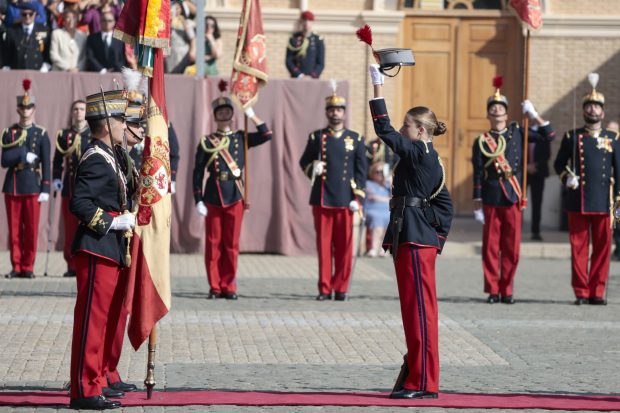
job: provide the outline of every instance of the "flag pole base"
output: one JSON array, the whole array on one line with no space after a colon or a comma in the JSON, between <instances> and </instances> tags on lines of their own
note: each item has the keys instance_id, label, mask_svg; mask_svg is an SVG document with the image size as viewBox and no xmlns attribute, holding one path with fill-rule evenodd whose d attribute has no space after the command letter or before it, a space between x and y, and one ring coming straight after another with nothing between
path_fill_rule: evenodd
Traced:
<instances>
[{"instance_id":1,"label":"flag pole base","mask_svg":"<svg viewBox=\"0 0 620 413\"><path fill-rule=\"evenodd\" d=\"M156 341L157 343L156 334L156 326L154 326L149 336L148 350L147 367L147 374L144 382L147 392L147 400L150 400L152 398L153 390L156 384L154 372L155 368L155 363Z\"/></svg>"}]
</instances>

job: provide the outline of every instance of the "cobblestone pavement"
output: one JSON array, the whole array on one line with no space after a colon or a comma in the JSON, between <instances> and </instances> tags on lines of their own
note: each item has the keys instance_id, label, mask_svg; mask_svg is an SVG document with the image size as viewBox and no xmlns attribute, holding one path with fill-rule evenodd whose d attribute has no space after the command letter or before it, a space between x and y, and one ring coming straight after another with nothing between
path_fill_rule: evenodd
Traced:
<instances>
[{"instance_id":1,"label":"cobblestone pavement","mask_svg":"<svg viewBox=\"0 0 620 413\"><path fill-rule=\"evenodd\" d=\"M394 382L405 346L391 259L359 259L351 288L350 302L316 302L316 258L263 255L241 255L239 270L239 301L205 300L208 289L201 255L174 255L172 259L173 299L171 313L160 323L156 373L157 389L211 389L305 391L388 391ZM525 259L520 264L515 291L516 305L486 305L479 258L439 257L437 278L440 319L441 390L449 392L620 394L620 339L620 265L612 263L608 307L572 306L569 260ZM68 379L75 280L61 278L65 266L60 253L52 253L48 276L30 280L0 279L0 390L60 389ZM119 369L126 380L139 384L144 380L146 348L134 352L127 344ZM259 408L224 406L204 407L126 408L127 412L251 412ZM270 412L376 412L379 408L292 407L270 407L259 410ZM8 253L0 251L0 271L7 271ZM33 408L0 408L4 411L30 412ZM38 408L36 412L61 411L65 409ZM41 255L35 273L43 273ZM428 408L424 412L447 411Z\"/></svg>"}]
</instances>

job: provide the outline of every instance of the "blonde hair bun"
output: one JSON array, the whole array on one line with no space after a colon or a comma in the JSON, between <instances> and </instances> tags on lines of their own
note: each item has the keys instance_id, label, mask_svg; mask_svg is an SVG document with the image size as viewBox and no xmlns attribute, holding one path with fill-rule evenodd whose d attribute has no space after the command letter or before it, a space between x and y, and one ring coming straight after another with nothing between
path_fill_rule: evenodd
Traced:
<instances>
[{"instance_id":1,"label":"blonde hair bun","mask_svg":"<svg viewBox=\"0 0 620 413\"><path fill-rule=\"evenodd\" d=\"M433 133L434 136L437 136L445 134L447 132L447 128L445 123L440 121L437 122L437 126L435 129Z\"/></svg>"}]
</instances>

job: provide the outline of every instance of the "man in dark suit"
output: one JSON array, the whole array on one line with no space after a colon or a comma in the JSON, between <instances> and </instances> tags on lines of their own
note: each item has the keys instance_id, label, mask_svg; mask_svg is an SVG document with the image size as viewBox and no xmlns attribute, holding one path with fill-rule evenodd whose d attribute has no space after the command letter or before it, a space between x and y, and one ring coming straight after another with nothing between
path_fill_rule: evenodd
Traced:
<instances>
[{"instance_id":1,"label":"man in dark suit","mask_svg":"<svg viewBox=\"0 0 620 413\"><path fill-rule=\"evenodd\" d=\"M101 32L90 34L87 39L86 46L86 71L94 71L102 73L111 72L120 72L122 67L126 65L124 47L124 43L113 37L113 32L116 21L113 13L109 12L105 12L102 16L101 21Z\"/></svg>"},{"instance_id":2,"label":"man in dark suit","mask_svg":"<svg viewBox=\"0 0 620 413\"><path fill-rule=\"evenodd\" d=\"M13 69L18 69L41 70L45 63L49 61L49 38L47 30L45 26L35 22L36 12L35 4L26 2L21 4L21 24L19 24L7 29L3 50L4 53L3 64Z\"/></svg>"}]
</instances>

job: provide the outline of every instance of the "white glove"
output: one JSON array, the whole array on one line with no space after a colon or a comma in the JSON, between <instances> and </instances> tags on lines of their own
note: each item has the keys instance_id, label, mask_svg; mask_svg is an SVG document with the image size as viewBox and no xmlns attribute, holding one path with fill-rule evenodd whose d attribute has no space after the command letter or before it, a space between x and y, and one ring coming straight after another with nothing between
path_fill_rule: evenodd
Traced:
<instances>
[{"instance_id":1,"label":"white glove","mask_svg":"<svg viewBox=\"0 0 620 413\"><path fill-rule=\"evenodd\" d=\"M352 200L349 205L349 209L351 212L355 212L359 211L360 207L358 202L356 200Z\"/></svg>"},{"instance_id":2,"label":"white glove","mask_svg":"<svg viewBox=\"0 0 620 413\"><path fill-rule=\"evenodd\" d=\"M132 213L128 213L113 218L113 220L110 229L115 230L127 231L135 227L136 221L135 215L131 214Z\"/></svg>"},{"instance_id":3,"label":"white glove","mask_svg":"<svg viewBox=\"0 0 620 413\"><path fill-rule=\"evenodd\" d=\"M538 117L538 114L530 100L526 100L522 102L522 110L524 114L529 114L530 117L534 118Z\"/></svg>"},{"instance_id":4,"label":"white glove","mask_svg":"<svg viewBox=\"0 0 620 413\"><path fill-rule=\"evenodd\" d=\"M106 74L107 72L107 68L103 68L98 72L101 74Z\"/></svg>"},{"instance_id":5,"label":"white glove","mask_svg":"<svg viewBox=\"0 0 620 413\"><path fill-rule=\"evenodd\" d=\"M255 116L255 113L252 107L250 107L245 110L245 115L249 118L251 119L252 118Z\"/></svg>"},{"instance_id":6,"label":"white glove","mask_svg":"<svg viewBox=\"0 0 620 413\"><path fill-rule=\"evenodd\" d=\"M11 67L9 66L3 66L2 69L4 71L10 71L11 69Z\"/></svg>"},{"instance_id":7,"label":"white glove","mask_svg":"<svg viewBox=\"0 0 620 413\"><path fill-rule=\"evenodd\" d=\"M61 180L59 179L54 179L53 182L53 186L56 191L61 191L63 188L63 184Z\"/></svg>"},{"instance_id":8,"label":"white glove","mask_svg":"<svg viewBox=\"0 0 620 413\"><path fill-rule=\"evenodd\" d=\"M201 201L196 204L196 208L199 215L206 217L208 213L208 210L206 206L203 201Z\"/></svg>"},{"instance_id":9,"label":"white glove","mask_svg":"<svg viewBox=\"0 0 620 413\"><path fill-rule=\"evenodd\" d=\"M321 161L314 161L313 164L313 174L316 176L322 176L325 170L325 162Z\"/></svg>"},{"instance_id":10,"label":"white glove","mask_svg":"<svg viewBox=\"0 0 620 413\"><path fill-rule=\"evenodd\" d=\"M176 192L176 183L177 182L173 181L171 183L171 194L175 194Z\"/></svg>"},{"instance_id":11,"label":"white glove","mask_svg":"<svg viewBox=\"0 0 620 413\"><path fill-rule=\"evenodd\" d=\"M43 63L41 69L40 67L40 72L45 73L49 72L51 68L51 66L47 63Z\"/></svg>"},{"instance_id":12,"label":"white glove","mask_svg":"<svg viewBox=\"0 0 620 413\"><path fill-rule=\"evenodd\" d=\"M48 202L49 198L49 193L42 192L39 194L38 201L40 203Z\"/></svg>"},{"instance_id":13,"label":"white glove","mask_svg":"<svg viewBox=\"0 0 620 413\"><path fill-rule=\"evenodd\" d=\"M390 165L386 163L383 167L383 174L384 178L388 179L390 176L391 171L390 170Z\"/></svg>"},{"instance_id":14,"label":"white glove","mask_svg":"<svg viewBox=\"0 0 620 413\"><path fill-rule=\"evenodd\" d=\"M36 153L28 152L26 155L26 162L29 164L31 164L38 159L38 155L34 154Z\"/></svg>"},{"instance_id":15,"label":"white glove","mask_svg":"<svg viewBox=\"0 0 620 413\"><path fill-rule=\"evenodd\" d=\"M579 186L579 178L576 176L572 176L572 175L568 177L566 181L566 187L570 189L576 190Z\"/></svg>"},{"instance_id":16,"label":"white glove","mask_svg":"<svg viewBox=\"0 0 620 413\"><path fill-rule=\"evenodd\" d=\"M616 208L614 212L614 215L616 219L620 219L620 208Z\"/></svg>"},{"instance_id":17,"label":"white glove","mask_svg":"<svg viewBox=\"0 0 620 413\"><path fill-rule=\"evenodd\" d=\"M302 73L301 73L296 77L299 79L303 78L304 77L306 76Z\"/></svg>"},{"instance_id":18,"label":"white glove","mask_svg":"<svg viewBox=\"0 0 620 413\"><path fill-rule=\"evenodd\" d=\"M377 64L372 64L370 65L369 66L369 72L372 82L373 85L383 85L384 83L384 76L379 70L379 65Z\"/></svg>"},{"instance_id":19,"label":"white glove","mask_svg":"<svg viewBox=\"0 0 620 413\"><path fill-rule=\"evenodd\" d=\"M475 220L478 221L483 224L485 223L485 219L483 209L477 209L473 211Z\"/></svg>"}]
</instances>

